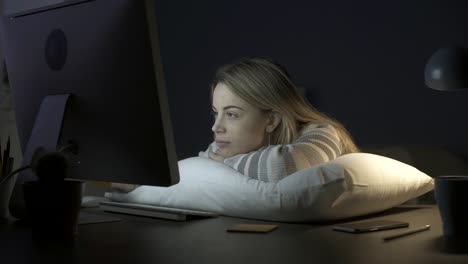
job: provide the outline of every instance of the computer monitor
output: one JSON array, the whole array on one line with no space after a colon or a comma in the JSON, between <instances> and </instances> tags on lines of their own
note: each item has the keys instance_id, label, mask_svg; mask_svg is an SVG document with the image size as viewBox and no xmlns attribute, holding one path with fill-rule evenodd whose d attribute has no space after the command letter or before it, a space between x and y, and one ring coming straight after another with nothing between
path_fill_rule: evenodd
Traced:
<instances>
[{"instance_id":1,"label":"computer monitor","mask_svg":"<svg viewBox=\"0 0 468 264\"><path fill-rule=\"evenodd\" d=\"M164 186L176 184L179 180L176 154L160 55L154 3L150 0L88 0L84 1L67 1L57 4L11 15L4 16L2 23L3 44L23 158L23 164L27 166L38 148L52 151L71 142L77 147L77 152L69 156L69 178L98 181ZM13 207L24 208L21 189L24 181L33 179L35 175L29 170L19 175L12 198Z\"/></svg>"}]
</instances>

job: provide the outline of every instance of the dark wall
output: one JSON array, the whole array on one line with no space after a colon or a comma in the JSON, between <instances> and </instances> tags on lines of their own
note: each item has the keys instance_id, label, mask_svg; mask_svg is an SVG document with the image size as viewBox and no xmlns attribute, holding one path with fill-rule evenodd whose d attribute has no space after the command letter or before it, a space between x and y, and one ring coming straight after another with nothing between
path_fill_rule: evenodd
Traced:
<instances>
[{"instance_id":1,"label":"dark wall","mask_svg":"<svg viewBox=\"0 0 468 264\"><path fill-rule=\"evenodd\" d=\"M304 87L311 102L320 110L344 123L360 146L401 144L442 146L468 157L468 91L448 93L431 90L424 85L423 75L425 63L432 53L440 47L452 45L468 46L468 1L459 0L393 1L351 1L347 0L327 1L188 1L160 0L157 5L163 58L174 126L179 159L195 155L212 141L209 90L209 84L215 69L224 63L246 56L265 56L273 58L286 66L298 86Z\"/></svg>"}]
</instances>

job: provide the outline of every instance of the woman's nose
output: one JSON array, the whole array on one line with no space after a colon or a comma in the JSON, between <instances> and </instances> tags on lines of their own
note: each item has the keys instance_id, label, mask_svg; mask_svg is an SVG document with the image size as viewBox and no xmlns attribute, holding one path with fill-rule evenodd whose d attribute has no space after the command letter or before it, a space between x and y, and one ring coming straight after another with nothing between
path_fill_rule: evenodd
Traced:
<instances>
[{"instance_id":1,"label":"woman's nose","mask_svg":"<svg viewBox=\"0 0 468 264\"><path fill-rule=\"evenodd\" d=\"M221 133L225 131L224 126L220 117L217 117L212 127L212 131L215 133Z\"/></svg>"}]
</instances>

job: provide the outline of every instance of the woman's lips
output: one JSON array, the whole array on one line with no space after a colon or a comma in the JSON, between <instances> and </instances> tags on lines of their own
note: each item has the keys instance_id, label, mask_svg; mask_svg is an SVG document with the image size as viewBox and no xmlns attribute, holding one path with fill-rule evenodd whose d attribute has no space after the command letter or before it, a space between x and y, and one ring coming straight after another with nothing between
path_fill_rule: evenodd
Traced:
<instances>
[{"instance_id":1,"label":"woman's lips","mask_svg":"<svg viewBox=\"0 0 468 264\"><path fill-rule=\"evenodd\" d=\"M216 141L216 145L220 148L224 148L228 146L230 143L231 142L223 141Z\"/></svg>"}]
</instances>

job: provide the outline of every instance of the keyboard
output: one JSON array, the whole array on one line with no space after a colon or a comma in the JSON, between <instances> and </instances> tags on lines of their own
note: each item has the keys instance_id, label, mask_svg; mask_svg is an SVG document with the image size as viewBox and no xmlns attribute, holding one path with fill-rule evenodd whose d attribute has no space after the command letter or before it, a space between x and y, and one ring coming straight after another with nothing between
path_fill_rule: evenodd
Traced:
<instances>
[{"instance_id":1,"label":"keyboard","mask_svg":"<svg viewBox=\"0 0 468 264\"><path fill-rule=\"evenodd\" d=\"M104 211L134 215L141 216L159 218L180 221L184 221L190 218L218 217L218 214L210 212L191 210L175 208L163 207L148 205L128 203L113 202L107 201L101 201L100 204L100 209Z\"/></svg>"}]
</instances>

